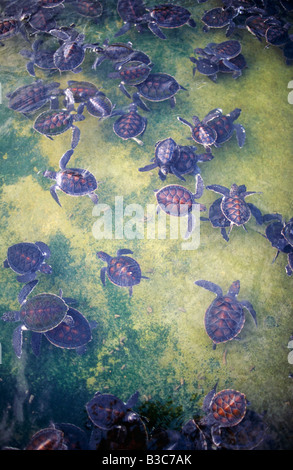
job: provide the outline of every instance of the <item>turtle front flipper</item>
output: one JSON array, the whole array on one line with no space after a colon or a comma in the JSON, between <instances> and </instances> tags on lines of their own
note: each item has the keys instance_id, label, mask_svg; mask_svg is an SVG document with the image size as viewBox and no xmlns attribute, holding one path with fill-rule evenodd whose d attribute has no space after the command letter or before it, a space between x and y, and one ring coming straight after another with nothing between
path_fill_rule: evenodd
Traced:
<instances>
[{"instance_id":1,"label":"turtle front flipper","mask_svg":"<svg viewBox=\"0 0 293 470\"><path fill-rule=\"evenodd\" d=\"M104 287L106 284L106 273L107 269L108 268L104 267L102 269L101 267L100 274L101 281Z\"/></svg>"},{"instance_id":2,"label":"turtle front flipper","mask_svg":"<svg viewBox=\"0 0 293 470\"><path fill-rule=\"evenodd\" d=\"M32 332L31 333L31 345L32 351L35 356L39 356L41 351L41 345L42 337L42 333Z\"/></svg>"},{"instance_id":3,"label":"turtle front flipper","mask_svg":"<svg viewBox=\"0 0 293 470\"><path fill-rule=\"evenodd\" d=\"M247 204L249 207L251 212L255 219L257 224L260 225L264 224L263 223L263 217L261 212L255 205L251 203L247 203Z\"/></svg>"},{"instance_id":4,"label":"turtle front flipper","mask_svg":"<svg viewBox=\"0 0 293 470\"><path fill-rule=\"evenodd\" d=\"M71 148L74 149L76 148L79 142L80 138L80 129L78 127L74 126L72 126L72 133Z\"/></svg>"},{"instance_id":5,"label":"turtle front flipper","mask_svg":"<svg viewBox=\"0 0 293 470\"><path fill-rule=\"evenodd\" d=\"M205 189L211 190L215 192L219 193L225 196L229 196L229 189L223 186L219 185L209 185L205 187L207 188Z\"/></svg>"},{"instance_id":6,"label":"turtle front flipper","mask_svg":"<svg viewBox=\"0 0 293 470\"><path fill-rule=\"evenodd\" d=\"M148 27L153 34L161 39L165 40L167 39L163 32L161 30L157 25L157 24L153 22L149 22L148 25Z\"/></svg>"},{"instance_id":7,"label":"turtle front flipper","mask_svg":"<svg viewBox=\"0 0 293 470\"><path fill-rule=\"evenodd\" d=\"M63 156L61 158L59 162L59 166L61 170L65 170L68 163L70 159L74 152L74 150L73 149L69 149L69 150L65 152Z\"/></svg>"},{"instance_id":8,"label":"turtle front flipper","mask_svg":"<svg viewBox=\"0 0 293 470\"><path fill-rule=\"evenodd\" d=\"M241 305L247 309L251 315L254 321L256 326L257 326L257 322L256 313L252 305L249 301L245 300L241 300L243 301L240 301Z\"/></svg>"},{"instance_id":9,"label":"turtle front flipper","mask_svg":"<svg viewBox=\"0 0 293 470\"><path fill-rule=\"evenodd\" d=\"M137 403L137 402L139 395L139 391L136 391L135 393L131 395L125 404L126 408L128 409L132 409Z\"/></svg>"},{"instance_id":10,"label":"turtle front flipper","mask_svg":"<svg viewBox=\"0 0 293 470\"><path fill-rule=\"evenodd\" d=\"M12 338L12 343L14 351L17 357L20 358L22 353L23 337L23 325L20 325L14 330Z\"/></svg>"},{"instance_id":11,"label":"turtle front flipper","mask_svg":"<svg viewBox=\"0 0 293 470\"><path fill-rule=\"evenodd\" d=\"M50 186L50 193L53 198L57 204L61 207L62 207L58 197L57 192L56 192L59 188L57 184Z\"/></svg>"},{"instance_id":12,"label":"turtle front flipper","mask_svg":"<svg viewBox=\"0 0 293 470\"><path fill-rule=\"evenodd\" d=\"M20 320L20 312L18 311L9 311L4 313L3 314L1 318L1 319L6 322L16 322Z\"/></svg>"},{"instance_id":13,"label":"turtle front flipper","mask_svg":"<svg viewBox=\"0 0 293 470\"><path fill-rule=\"evenodd\" d=\"M36 272L32 272L34 273L29 273L22 275L17 276L16 278L18 282L23 283L27 283L35 279L36 279Z\"/></svg>"},{"instance_id":14,"label":"turtle front flipper","mask_svg":"<svg viewBox=\"0 0 293 470\"><path fill-rule=\"evenodd\" d=\"M133 254L133 251L129 249L119 249L117 252L117 256L119 256L127 254Z\"/></svg>"},{"instance_id":15,"label":"turtle front flipper","mask_svg":"<svg viewBox=\"0 0 293 470\"><path fill-rule=\"evenodd\" d=\"M36 279L35 279L26 284L21 290L18 295L18 300L21 306L24 302L25 302L27 297L32 291L38 283L39 281Z\"/></svg>"},{"instance_id":16,"label":"turtle front flipper","mask_svg":"<svg viewBox=\"0 0 293 470\"><path fill-rule=\"evenodd\" d=\"M204 183L202 178L200 174L197 174L196 177L196 187L194 197L196 199L200 198L202 196L204 189Z\"/></svg>"},{"instance_id":17,"label":"turtle front flipper","mask_svg":"<svg viewBox=\"0 0 293 470\"><path fill-rule=\"evenodd\" d=\"M155 169L155 167L156 169L158 165L157 162L153 162L155 163L152 163L148 165L147 165L144 167L139 168L138 171L143 172Z\"/></svg>"},{"instance_id":18,"label":"turtle front flipper","mask_svg":"<svg viewBox=\"0 0 293 470\"><path fill-rule=\"evenodd\" d=\"M242 148L245 142L246 137L246 133L244 127L240 124L234 124L234 128L236 132L236 136L239 147Z\"/></svg>"},{"instance_id":19,"label":"turtle front flipper","mask_svg":"<svg viewBox=\"0 0 293 470\"><path fill-rule=\"evenodd\" d=\"M91 199L94 204L98 204L99 199L98 195L94 192L90 193L88 195L90 199Z\"/></svg>"},{"instance_id":20,"label":"turtle front flipper","mask_svg":"<svg viewBox=\"0 0 293 470\"><path fill-rule=\"evenodd\" d=\"M221 287L216 284L209 281L203 280L197 280L199 281L195 281L195 284L208 290L214 293L219 297L223 296L223 293Z\"/></svg>"}]
</instances>

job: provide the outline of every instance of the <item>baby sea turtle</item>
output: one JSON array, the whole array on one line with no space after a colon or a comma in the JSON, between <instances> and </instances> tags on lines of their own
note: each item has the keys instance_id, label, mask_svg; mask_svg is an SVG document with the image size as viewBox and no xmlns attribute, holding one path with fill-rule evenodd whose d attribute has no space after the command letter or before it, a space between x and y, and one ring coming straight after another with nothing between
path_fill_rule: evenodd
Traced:
<instances>
[{"instance_id":1,"label":"baby sea turtle","mask_svg":"<svg viewBox=\"0 0 293 470\"><path fill-rule=\"evenodd\" d=\"M113 116L120 113L115 111L114 110L115 105L112 105L112 103L108 97L102 92L98 91L93 97L89 98L87 102L85 103L87 111L93 116L99 118L99 120L112 116Z\"/></svg>"},{"instance_id":2,"label":"baby sea turtle","mask_svg":"<svg viewBox=\"0 0 293 470\"><path fill-rule=\"evenodd\" d=\"M25 115L30 114L34 112L44 106L49 101L53 104L57 101L57 97L59 93L60 93L58 89L61 84L56 82L46 83L41 79L36 81L31 84L22 86L18 88L14 91L6 95L9 100L8 107L13 110L21 113Z\"/></svg>"},{"instance_id":3,"label":"baby sea turtle","mask_svg":"<svg viewBox=\"0 0 293 470\"><path fill-rule=\"evenodd\" d=\"M56 450L67 450L67 447L64 442L64 435L62 431L57 429L56 430L55 427L45 428L38 431L34 434L25 448L25 450L43 450L47 451Z\"/></svg>"},{"instance_id":4,"label":"baby sea turtle","mask_svg":"<svg viewBox=\"0 0 293 470\"><path fill-rule=\"evenodd\" d=\"M148 277L142 276L140 267L136 260L126 255L134 253L128 249L119 249L115 257L112 257L106 253L100 251L96 253L97 257L102 260L107 262L107 267L101 268L100 275L102 283L105 287L106 279L106 273L109 280L115 285L122 287L127 287L129 290L129 295L131 298L133 291L133 286L139 284L142 279L149 279Z\"/></svg>"},{"instance_id":5,"label":"baby sea turtle","mask_svg":"<svg viewBox=\"0 0 293 470\"><path fill-rule=\"evenodd\" d=\"M27 297L36 285L38 281L34 280L24 286L19 295L18 299L21 306L19 311L8 311L2 315L2 320L10 322L22 322L14 331L12 340L13 348L17 357L20 358L22 353L23 335L23 331L30 330L32 334L31 341L32 349L35 355L39 355L41 335L49 330L54 328L63 321L67 321L71 324L72 320L67 314L69 308L62 296L62 292L59 296L49 293L45 293L39 294L27 300Z\"/></svg>"},{"instance_id":6,"label":"baby sea turtle","mask_svg":"<svg viewBox=\"0 0 293 470\"><path fill-rule=\"evenodd\" d=\"M230 222L224 215L221 209L221 206L222 198L217 198L211 205L209 209L209 216L208 218L204 217L201 217L201 220L206 221L210 221L213 227L216 228L220 228L222 236L228 243L229 239L229 238L226 231L226 228L230 227Z\"/></svg>"},{"instance_id":7,"label":"baby sea turtle","mask_svg":"<svg viewBox=\"0 0 293 470\"><path fill-rule=\"evenodd\" d=\"M124 34L128 31L134 26L136 27L138 31L142 31L141 21L137 21L142 18L147 12L144 1L142 0L118 0L117 5L117 12L125 24L115 33L114 37L120 36Z\"/></svg>"},{"instance_id":8,"label":"baby sea turtle","mask_svg":"<svg viewBox=\"0 0 293 470\"><path fill-rule=\"evenodd\" d=\"M137 107L135 103L133 103L129 106L127 111L116 111L117 114L123 114L113 123L113 130L116 135L124 140L132 139L140 145L143 145L143 142L137 138L138 135L142 135L146 129L147 125L147 119L139 114L137 111Z\"/></svg>"},{"instance_id":9,"label":"baby sea turtle","mask_svg":"<svg viewBox=\"0 0 293 470\"><path fill-rule=\"evenodd\" d=\"M127 61L131 59L131 57L134 52L131 42L123 43L118 42L109 44L109 40L105 39L102 46L95 46L94 52L99 55L94 62L92 68L95 69L105 60L108 60L112 62L112 64L122 64Z\"/></svg>"},{"instance_id":10,"label":"baby sea turtle","mask_svg":"<svg viewBox=\"0 0 293 470\"><path fill-rule=\"evenodd\" d=\"M174 107L176 103L175 94L180 90L187 90L177 82L175 78L168 74L164 73L150 73L147 79L143 82L137 85L136 84L137 92L133 96L133 98L137 104L145 110L149 111L149 109L140 97L140 96L150 101L157 102L169 100L171 107Z\"/></svg>"},{"instance_id":11,"label":"baby sea turtle","mask_svg":"<svg viewBox=\"0 0 293 470\"><path fill-rule=\"evenodd\" d=\"M56 8L57 9L49 8L39 8L31 14L28 18L28 22L31 27L35 30L33 34L42 32L48 33L57 27L56 17L60 10Z\"/></svg>"},{"instance_id":12,"label":"baby sea turtle","mask_svg":"<svg viewBox=\"0 0 293 470\"><path fill-rule=\"evenodd\" d=\"M83 354L86 350L86 346L92 339L92 335L91 330L98 324L88 322L84 315L77 310L71 307L70 306L67 313L72 319L71 325L67 321L62 321L59 325L45 333L45 337L49 340L49 342L55 346L66 349L75 349L78 354Z\"/></svg>"},{"instance_id":13,"label":"baby sea turtle","mask_svg":"<svg viewBox=\"0 0 293 470\"><path fill-rule=\"evenodd\" d=\"M273 247L277 249L277 252L272 262L274 263L278 256L280 252L287 254L287 264L285 268L287 275L291 276L293 272L293 256L292 235L291 231L292 229L293 219L290 219L288 223L285 222L281 214L276 213L272 214L267 214L263 216L263 222L265 223L270 222L268 226L266 227L265 236L270 242Z\"/></svg>"},{"instance_id":14,"label":"baby sea turtle","mask_svg":"<svg viewBox=\"0 0 293 470\"><path fill-rule=\"evenodd\" d=\"M219 72L224 73L229 73L233 75L231 76L235 79L239 78L242 74L242 70L246 68L247 67L247 63L245 58L243 54L241 52L239 55L234 58L230 59L229 60L230 64L233 64L233 68L229 67L226 66L223 62L224 61L220 61L218 65L219 67Z\"/></svg>"},{"instance_id":15,"label":"baby sea turtle","mask_svg":"<svg viewBox=\"0 0 293 470\"><path fill-rule=\"evenodd\" d=\"M76 103L85 103L91 98L96 95L99 90L97 86L91 82L83 81L69 80L67 83L67 87L64 93L66 97L67 104Z\"/></svg>"},{"instance_id":16,"label":"baby sea turtle","mask_svg":"<svg viewBox=\"0 0 293 470\"><path fill-rule=\"evenodd\" d=\"M211 434L213 442L217 444L217 435L221 428L232 427L238 425L243 419L245 417L247 405L247 400L245 394L234 389L225 389L216 393L217 384L206 396L203 403L203 410L207 415L201 419L200 424L211 427Z\"/></svg>"},{"instance_id":17,"label":"baby sea turtle","mask_svg":"<svg viewBox=\"0 0 293 470\"><path fill-rule=\"evenodd\" d=\"M251 450L256 448L263 440L266 434L266 426L261 415L252 410L247 410L243 420L235 426L221 428L221 433L217 443L221 449L230 450Z\"/></svg>"},{"instance_id":18,"label":"baby sea turtle","mask_svg":"<svg viewBox=\"0 0 293 470\"><path fill-rule=\"evenodd\" d=\"M246 308L252 316L256 326L257 324L256 313L250 302L246 300L238 301L237 298L240 288L240 281L238 280L233 282L226 295L224 295L221 288L217 285L209 281L203 280L195 281L195 284L208 290L214 293L217 297L208 308L205 314L205 328L208 335L213 342L213 349L215 349L217 344L235 339L242 329L245 322L245 316L243 308Z\"/></svg>"},{"instance_id":19,"label":"baby sea turtle","mask_svg":"<svg viewBox=\"0 0 293 470\"><path fill-rule=\"evenodd\" d=\"M208 32L212 28L223 28L227 26L226 33L226 37L230 36L233 32L235 28L235 24L234 19L238 14L238 10L232 7L227 8L217 7L204 13L203 17L201 19L204 24L203 31Z\"/></svg>"},{"instance_id":20,"label":"baby sea turtle","mask_svg":"<svg viewBox=\"0 0 293 470\"><path fill-rule=\"evenodd\" d=\"M217 75L219 71L219 65L216 63L211 61L210 58L204 57L197 58L192 56L191 58L190 56L190 61L194 64L193 71L193 76L197 70L200 74L208 76L214 83L217 79Z\"/></svg>"},{"instance_id":21,"label":"baby sea turtle","mask_svg":"<svg viewBox=\"0 0 293 470\"><path fill-rule=\"evenodd\" d=\"M18 282L29 282L35 279L38 271L47 274L52 274L52 268L47 264L46 260L50 257L51 253L49 247L43 242L38 242L32 243L24 242L15 244L9 247L7 251L7 257L4 263L4 268L11 268L14 272L18 274L17 278Z\"/></svg>"},{"instance_id":22,"label":"baby sea turtle","mask_svg":"<svg viewBox=\"0 0 293 470\"><path fill-rule=\"evenodd\" d=\"M26 65L26 69L30 75L35 77L35 66L47 72L51 73L57 70L55 66L54 59L53 57L56 50L56 47L54 50L41 48L41 46L44 42L43 38L39 38L34 41L31 50L26 49L20 50L20 55L29 60Z\"/></svg>"},{"instance_id":23,"label":"baby sea turtle","mask_svg":"<svg viewBox=\"0 0 293 470\"><path fill-rule=\"evenodd\" d=\"M240 148L242 148L245 142L246 133L244 127L240 124L235 124L234 121L239 117L241 113L241 109L236 108L227 115L223 115L221 110L218 108L214 111L216 112L216 116L206 120L207 124L216 132L217 137L214 143L215 147L219 147L225 142L229 140L232 136L234 131L236 132L237 141Z\"/></svg>"},{"instance_id":24,"label":"baby sea turtle","mask_svg":"<svg viewBox=\"0 0 293 470\"><path fill-rule=\"evenodd\" d=\"M247 203L245 200L246 197L253 194L258 194L254 191L246 191L246 186L244 185L239 186L233 183L230 190L228 188L218 185L208 185L206 189L214 191L223 195L221 205L221 209L224 215L230 222L230 227L229 234L232 229L233 225L241 226L246 230L245 224L249 221L251 214L255 217L257 224L261 225L263 222L262 215L259 209L251 203Z\"/></svg>"},{"instance_id":25,"label":"baby sea turtle","mask_svg":"<svg viewBox=\"0 0 293 470\"><path fill-rule=\"evenodd\" d=\"M97 22L98 18L102 15L103 10L103 6L101 2L98 0L76 0L72 2L72 5L77 12L82 16L88 18L89 18Z\"/></svg>"},{"instance_id":26,"label":"baby sea turtle","mask_svg":"<svg viewBox=\"0 0 293 470\"><path fill-rule=\"evenodd\" d=\"M197 148L194 146L186 146L178 145L178 157L174 163L175 172L174 173L175 175L179 174L181 180L185 180L184 175L188 174L195 175L201 172L199 167L198 167L197 163L202 162L206 162L211 160L215 157L210 153L197 154L196 151Z\"/></svg>"},{"instance_id":27,"label":"baby sea turtle","mask_svg":"<svg viewBox=\"0 0 293 470\"><path fill-rule=\"evenodd\" d=\"M238 71L238 67L232 62L230 60L236 57L240 54L242 48L240 42L236 40L229 40L219 43L209 43L204 49L205 53L209 55L211 62L219 63L221 61L225 66L234 71Z\"/></svg>"},{"instance_id":28,"label":"baby sea turtle","mask_svg":"<svg viewBox=\"0 0 293 470\"><path fill-rule=\"evenodd\" d=\"M4 45L3 41L12 37L20 33L21 33L24 39L28 42L24 25L21 18L19 19L16 17L8 17L10 18L6 18L0 19L0 46L4 46Z\"/></svg>"},{"instance_id":29,"label":"baby sea turtle","mask_svg":"<svg viewBox=\"0 0 293 470\"><path fill-rule=\"evenodd\" d=\"M139 393L135 392L125 403L113 394L103 394L97 391L94 396L86 405L86 409L88 416L94 425L101 429L108 430L115 426L132 420L134 414L132 410L131 410L138 400Z\"/></svg>"},{"instance_id":30,"label":"baby sea turtle","mask_svg":"<svg viewBox=\"0 0 293 470\"><path fill-rule=\"evenodd\" d=\"M181 122L189 127L190 127L192 139L197 143L202 145L205 147L206 151L210 152L210 147L215 144L217 138L217 134L215 130L209 125L209 121L216 117L220 115L222 111L219 109L215 109L210 112L204 117L201 122L197 115L192 117L192 124L179 116L176 118Z\"/></svg>"},{"instance_id":31,"label":"baby sea turtle","mask_svg":"<svg viewBox=\"0 0 293 470\"><path fill-rule=\"evenodd\" d=\"M56 172L47 170L43 173L44 177L55 180L56 183L50 187L50 192L54 200L61 206L57 192L58 189L71 196L89 196L94 204L98 204L98 197L95 192L98 184L94 175L87 170L79 168L67 168L67 165L73 153L72 148L61 157L59 163L60 171Z\"/></svg>"},{"instance_id":32,"label":"baby sea turtle","mask_svg":"<svg viewBox=\"0 0 293 470\"><path fill-rule=\"evenodd\" d=\"M155 157L153 163L149 164L142 168L139 168L139 171L143 172L147 171L152 170L158 167L159 169L158 173L161 180L164 181L168 173L173 173L179 178L185 180L181 176L177 171L175 167L175 163L178 156L178 147L176 143L173 139L169 137L169 138L159 141L155 145Z\"/></svg>"},{"instance_id":33,"label":"baby sea turtle","mask_svg":"<svg viewBox=\"0 0 293 470\"><path fill-rule=\"evenodd\" d=\"M147 8L148 13L144 15L141 19L142 22L147 22L147 26L152 32L155 35L161 39L166 39L165 35L160 28L164 28L168 29L177 28L182 26L186 24L193 28L197 26L189 11L185 8L179 5L167 3L158 5L152 8Z\"/></svg>"},{"instance_id":34,"label":"baby sea turtle","mask_svg":"<svg viewBox=\"0 0 293 470\"><path fill-rule=\"evenodd\" d=\"M197 173L196 178L196 182L195 193L193 193L184 187L179 185L168 185L155 192L155 195L158 203L157 210L157 214L161 209L167 214L172 216L181 217L188 216L188 228L185 237L187 238L192 232L194 228L194 218L192 212L195 204L198 206L200 211L205 211L206 209L204 205L194 202L202 196L204 189L204 184L201 176Z\"/></svg>"},{"instance_id":35,"label":"baby sea turtle","mask_svg":"<svg viewBox=\"0 0 293 470\"><path fill-rule=\"evenodd\" d=\"M124 86L135 86L145 81L149 75L151 71L153 64L147 64L143 62L135 60L131 60L119 66L117 71L111 73L107 76L114 79L116 78L120 79L119 89L128 97L131 98L130 94L128 92Z\"/></svg>"}]
</instances>

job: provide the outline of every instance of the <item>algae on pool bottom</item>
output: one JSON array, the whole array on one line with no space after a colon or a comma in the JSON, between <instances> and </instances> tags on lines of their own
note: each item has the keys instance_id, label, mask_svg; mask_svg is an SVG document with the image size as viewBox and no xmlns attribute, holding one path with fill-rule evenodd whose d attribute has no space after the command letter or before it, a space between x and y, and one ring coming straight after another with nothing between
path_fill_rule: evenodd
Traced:
<instances>
[{"instance_id":1,"label":"algae on pool bottom","mask_svg":"<svg viewBox=\"0 0 293 470\"><path fill-rule=\"evenodd\" d=\"M78 309L89 319L98 323L85 355L79 356L73 351L61 350L43 341L41 355L37 358L31 353L29 332L24 332L24 351L20 360L15 357L11 343L14 324L2 323L0 331L2 352L0 413L1 445L25 446L32 433L52 422L70 422L84 427L86 423L85 404L97 390L112 393L125 400L138 389L140 393L140 405L155 413L151 406L161 402L166 422L169 416L164 405L170 404L170 425L175 427L195 415L200 415L203 398L219 379L219 389L235 388L246 394L253 410L266 415L272 447L290 449L293 423L291 367L287 360L287 346L292 330L291 278L285 273L286 257L282 252L273 265L275 250L262 235L266 229L251 218L247 225L247 232L234 226L228 244L207 221L200 224L200 244L197 250L183 250L181 239L147 239L146 225L141 239L96 239L92 230L97 219L90 198L74 198L60 192L61 209L49 194L50 182L41 175L47 169L58 171L58 160L70 146L71 130L57 137L52 141L32 130L34 119L28 119L7 108L6 93L32 81L25 69L25 60L18 53L23 46L21 38L13 37L1 49L0 79L2 84L1 125L1 218L2 222L1 255L4 262L9 246L17 242L42 240L48 244L52 253L50 260L53 272L50 276L38 275L39 283L33 293L50 292L58 294L60 287L66 297L73 297L79 301ZM142 174L137 169L147 164L153 156L156 141L171 137L180 145L190 145L190 130L176 119L178 115L189 121L195 114L202 119L210 110L219 107L227 114L237 107L242 109L239 121L246 130L246 144L239 150L235 135L220 148L213 148L214 160L199 165L205 185L218 184L229 187L232 183L245 184L248 191L262 192L249 198L263 213L280 212L287 220L292 216L291 191L293 173L291 124L293 108L288 101L288 84L292 78L292 68L287 66L280 51L261 42L244 30L237 31L248 66L236 81L229 75L220 75L216 83L201 75L192 73L193 64L189 60L194 48L225 40L225 30L212 30L204 35L200 19L203 11L222 2L210 1L204 5L186 1L180 3L192 11L198 27L166 31L167 41L162 41L148 32L139 34L134 28L120 38L148 54L154 64L153 71L170 73L186 90L178 91L175 109L168 102L148 103L151 112L140 111L149 121L142 138L143 147L131 140L123 141L113 133L113 118L99 121L84 110L85 120L76 124L81 129L81 138L69 165L88 169L101 182L98 186L99 201L115 214L115 197L123 197L124 208L132 203L145 207L156 203L154 191L168 184L182 184L171 174L165 182L161 183L156 170ZM214 296L194 285L197 279L206 279L220 285L225 293L233 281L239 279L241 283L241 298L249 299L256 311L258 327L247 314L240 341L232 341L213 348L204 328L204 315ZM96 252L102 250L113 256L120 247L131 249L145 276L150 278L135 286L130 300L127 289L119 288L107 281L103 288L100 278L101 261L97 259ZM112 66L105 61L95 72L90 68L96 56L91 52L87 52L82 71L74 76L70 73L49 77L65 88L69 79L90 81L103 90L117 108L126 107L131 102L118 89L118 81L107 78ZM111 42L121 23L115 9L115 1L97 26L76 21L77 28L84 27L88 42L102 42L107 36ZM18 309L17 297L20 287L12 271L4 270L1 279L1 312ZM209 207L217 196L206 189L199 202ZM194 192L194 177L187 175L183 186ZM46 79L46 75L37 68L37 77Z\"/></svg>"}]
</instances>

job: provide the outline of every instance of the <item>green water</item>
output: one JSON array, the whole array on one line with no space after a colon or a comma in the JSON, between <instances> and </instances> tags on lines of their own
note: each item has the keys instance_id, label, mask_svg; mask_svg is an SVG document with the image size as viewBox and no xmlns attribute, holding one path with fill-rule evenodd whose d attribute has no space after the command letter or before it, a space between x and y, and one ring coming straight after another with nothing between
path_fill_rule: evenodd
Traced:
<instances>
[{"instance_id":1,"label":"green water","mask_svg":"<svg viewBox=\"0 0 293 470\"><path fill-rule=\"evenodd\" d=\"M258 227L252 218L247 225L247 233L241 228L232 229L229 244L223 240L219 231L206 222L200 226L200 244L197 250L182 250L182 239L109 239L97 240L91 231L97 218L93 213L93 204L89 198L72 198L60 192L61 209L48 192L51 182L41 175L45 169L57 170L60 157L70 147L71 131L50 140L32 130L33 119L28 119L8 109L5 95L19 86L33 82L25 69L25 60L18 53L24 46L20 35L8 40L0 52L0 79L2 87L0 160L1 164L1 223L0 259L5 260L8 246L18 242L43 240L53 251L49 262L53 269L52 276L38 275L40 281L33 293L62 291L79 301L79 310L89 319L99 323L85 356L78 356L74 351L62 350L43 340L41 357L36 358L30 350L30 334L26 331L22 357L17 359L10 342L15 324L3 323L0 328L2 359L0 367L0 444L24 447L33 433L53 422L69 422L85 428L87 423L85 404L97 390L113 393L125 400L137 389L140 393L139 405L146 411L157 410L157 421L179 428L187 419L200 414L203 398L219 379L218 389L235 388L245 393L254 411L265 414L271 444L263 444L264 448L292 449L293 413L291 367L287 360L289 339L292 332L292 279L285 274L286 256L281 253L273 265L275 250L259 233L265 227ZM81 131L81 139L69 165L89 169L101 183L98 190L99 202L115 208L115 196L123 196L124 205L139 204L146 210L147 204L155 204L154 190L164 186L156 172L140 173L138 168L147 164L154 155L154 144L170 136L180 145L188 145L189 129L177 120L178 115L190 121L194 114L202 118L213 108L220 107L227 114L237 106L243 110L238 120L246 129L246 144L239 150L235 136L221 148L213 150L214 160L200 165L204 184L219 184L230 187L232 183L245 184L248 190L262 192L248 198L264 213L279 212L288 220L292 215L291 189L293 176L292 147L292 122L293 106L288 103L288 82L293 79L292 68L285 65L281 52L273 47L268 48L245 30L239 30L234 38L240 39L248 67L237 81L229 75L220 75L216 84L198 73L193 77L190 58L194 48L225 40L225 30L203 33L200 19L204 10L222 4L214 0L200 6L194 1L176 2L190 9L197 24L196 30L186 27L166 32L168 40L162 41L148 32L141 34L133 29L119 39L148 54L154 63L153 72L170 72L185 89L176 94L176 107L172 110L168 102L150 103L151 113L139 112L148 118L148 126L142 138L144 145L119 139L112 130L114 119L99 121L85 112L86 120L77 124ZM258 322L257 329L248 313L240 340L219 345L214 351L204 328L204 314L215 295L194 285L197 279L207 279L220 285L226 293L232 281L239 279L241 283L239 299L248 299L256 310ZM147 279L134 288L133 298L129 298L127 289L116 287L108 281L102 286L99 272L104 263L95 257L98 249L114 255L119 247L130 248ZM117 89L118 81L106 78L113 67L106 60L95 72L90 68L96 56L88 51L80 74L55 74L47 80L58 80L64 89L69 79L90 81L100 87L117 107L126 106L130 101ZM75 18L76 27L85 33L88 42L113 41L115 32L123 25L112 2L108 1L98 25ZM1 312L18 309L17 297L20 287L12 271L3 269L1 275ZM207 189L199 201L208 207L218 196ZM194 178L188 174L184 185L194 192ZM169 174L166 184L179 183L178 179ZM40 69L36 69L37 78L47 78ZM70 24L73 18L65 15L63 23Z\"/></svg>"}]
</instances>

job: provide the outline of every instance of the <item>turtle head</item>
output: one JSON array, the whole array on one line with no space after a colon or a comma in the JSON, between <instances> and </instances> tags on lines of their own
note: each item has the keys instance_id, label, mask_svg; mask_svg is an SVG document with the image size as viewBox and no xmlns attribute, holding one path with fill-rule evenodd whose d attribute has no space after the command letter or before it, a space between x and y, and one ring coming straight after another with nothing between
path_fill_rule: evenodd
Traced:
<instances>
[{"instance_id":1,"label":"turtle head","mask_svg":"<svg viewBox=\"0 0 293 470\"><path fill-rule=\"evenodd\" d=\"M43 172L43 176L47 178L55 180L56 179L56 175L57 175L55 171L46 170Z\"/></svg>"},{"instance_id":2,"label":"turtle head","mask_svg":"<svg viewBox=\"0 0 293 470\"><path fill-rule=\"evenodd\" d=\"M230 193L231 196L237 195L239 192L239 188L237 184L233 183L231 186Z\"/></svg>"},{"instance_id":3,"label":"turtle head","mask_svg":"<svg viewBox=\"0 0 293 470\"><path fill-rule=\"evenodd\" d=\"M39 271L45 274L51 274L52 272L52 267L46 263L44 263L40 266L39 270L41 270Z\"/></svg>"}]
</instances>

